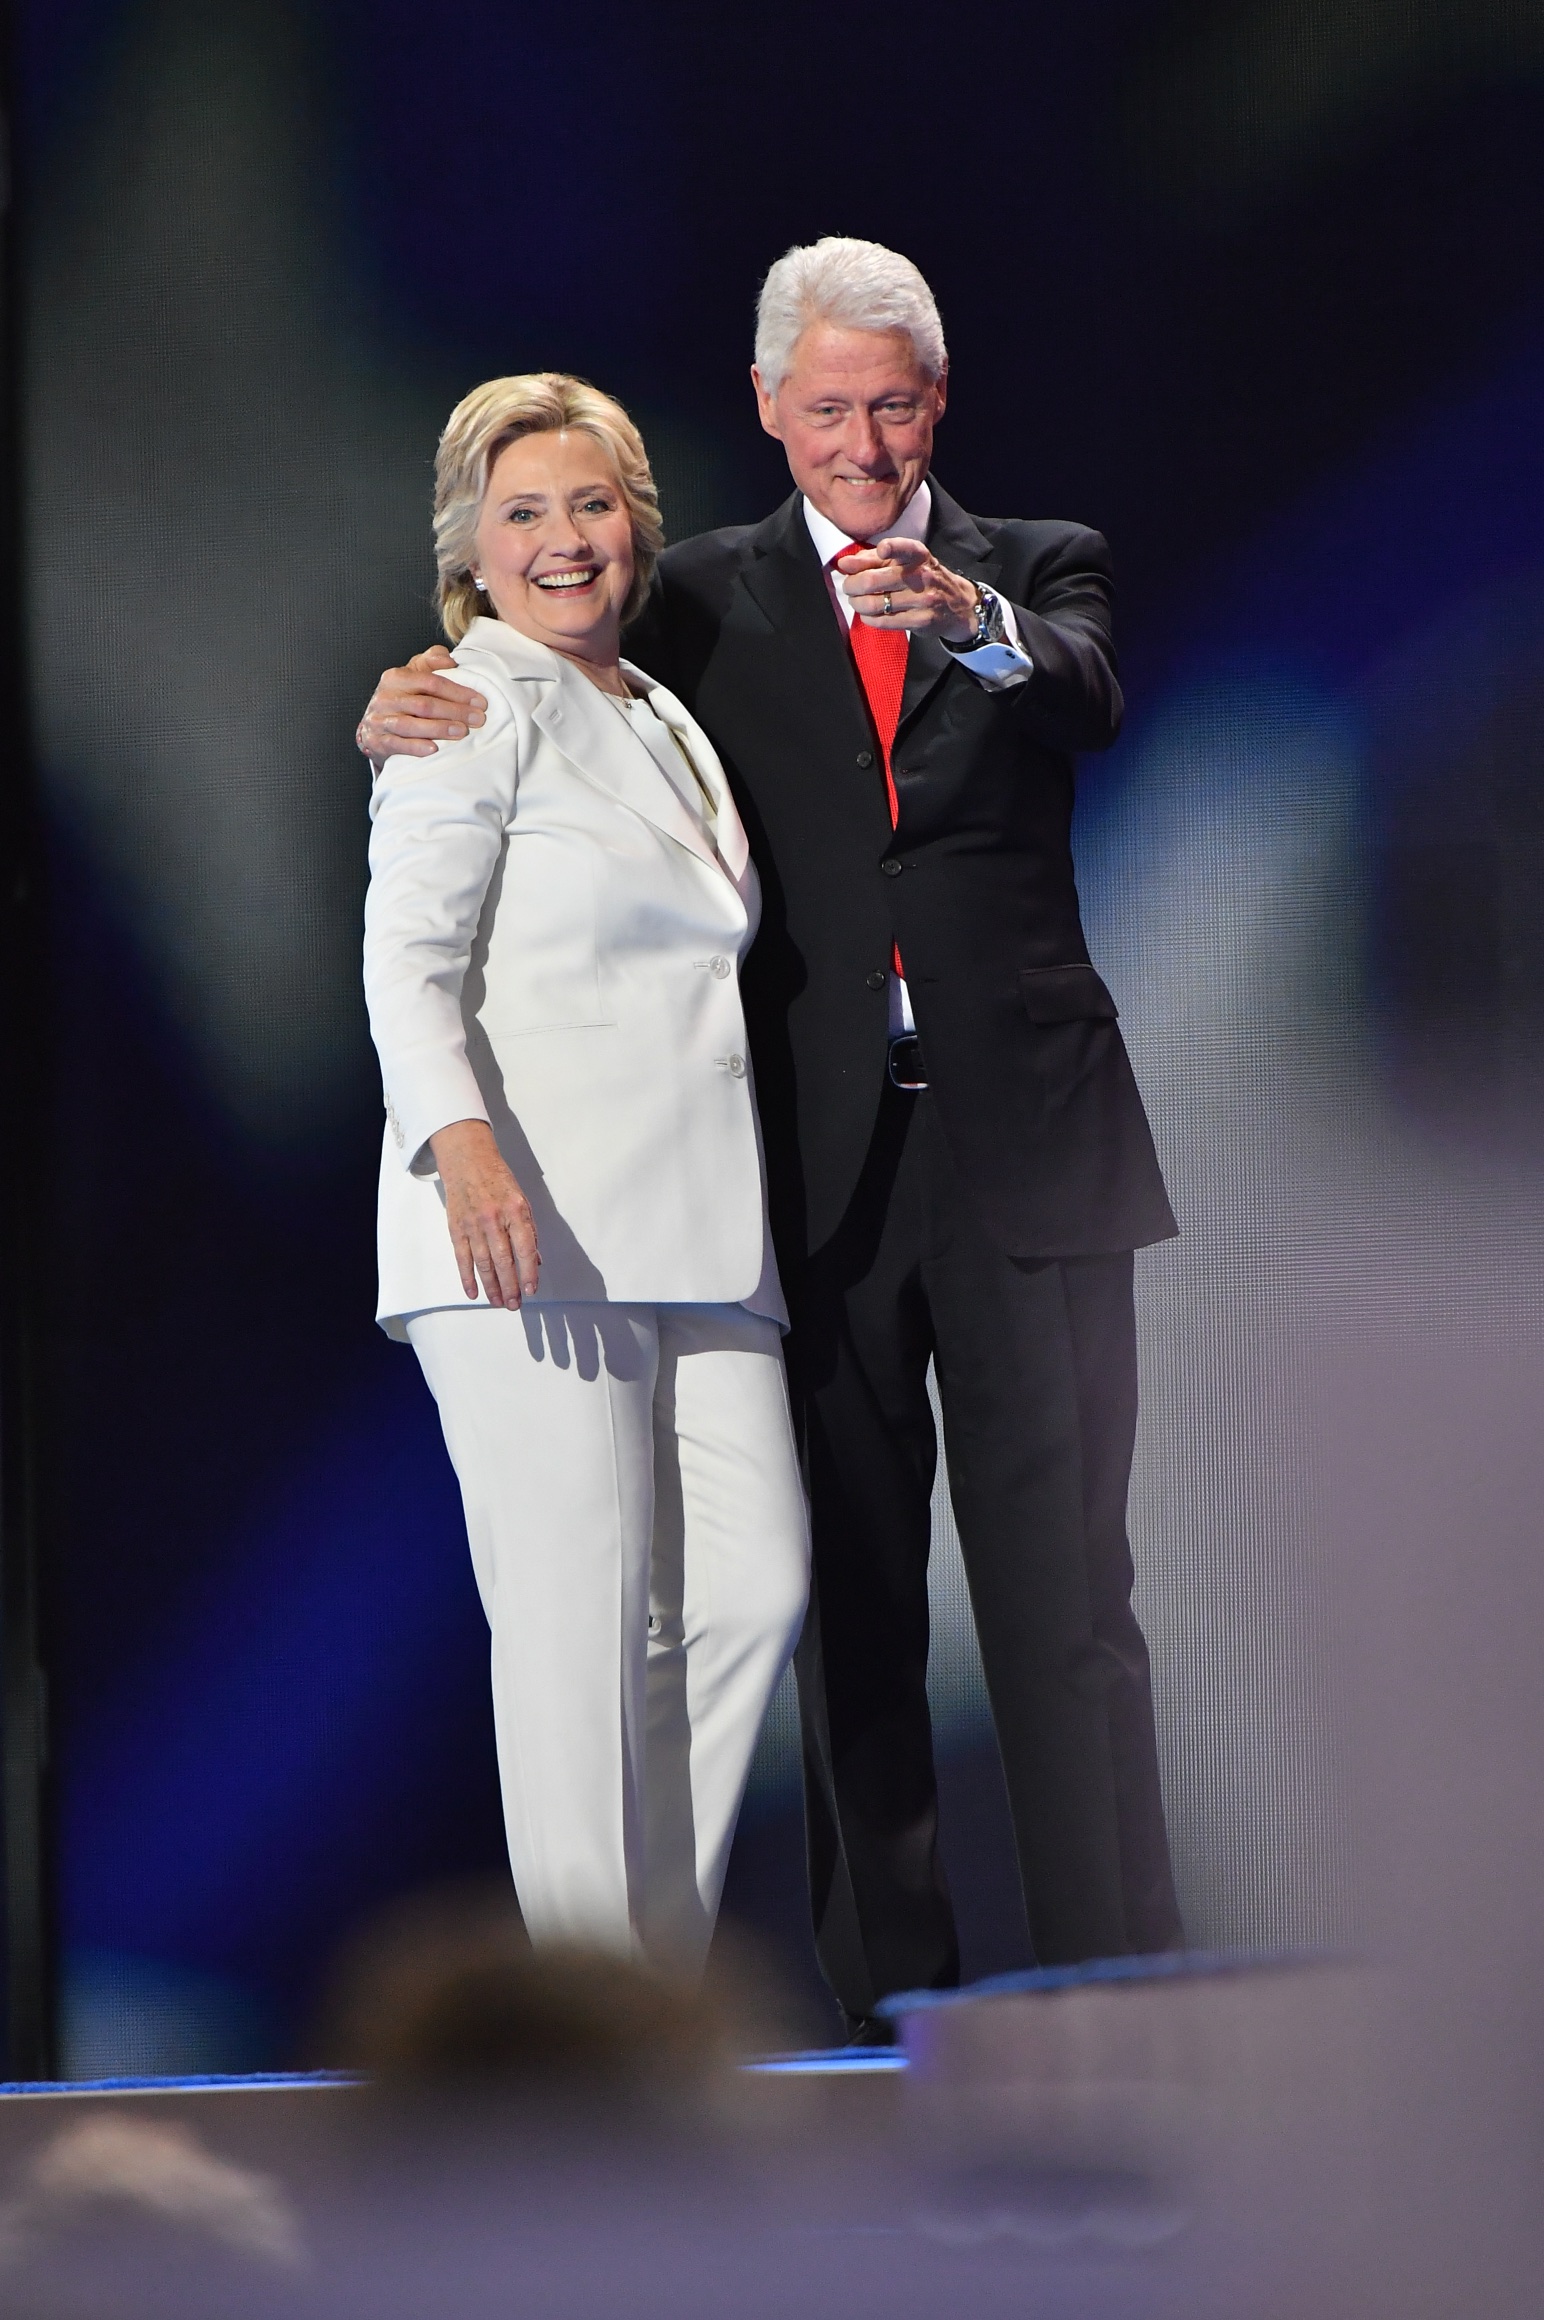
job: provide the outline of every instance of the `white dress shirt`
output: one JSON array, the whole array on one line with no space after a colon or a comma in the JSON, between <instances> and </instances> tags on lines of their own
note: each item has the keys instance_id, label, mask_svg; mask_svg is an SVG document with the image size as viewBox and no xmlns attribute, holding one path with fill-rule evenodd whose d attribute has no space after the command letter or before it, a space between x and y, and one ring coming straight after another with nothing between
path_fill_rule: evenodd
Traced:
<instances>
[{"instance_id":1,"label":"white dress shirt","mask_svg":"<svg viewBox=\"0 0 1544 2320\"><path fill-rule=\"evenodd\" d=\"M1033 660L1021 644L1012 607L1001 598L1005 637L971 652L957 654L960 664L988 690L1007 690L1026 681L1033 671ZM855 618L855 608L832 567L835 560L850 549L872 547L873 541L854 541L819 511L806 496L803 503L805 520L825 574L829 595L847 631ZM880 536L925 540L931 513L931 493L925 479L904 509ZM915 1026L906 983L892 968L889 979L889 1033L892 1038L914 1034Z\"/></svg>"}]
</instances>

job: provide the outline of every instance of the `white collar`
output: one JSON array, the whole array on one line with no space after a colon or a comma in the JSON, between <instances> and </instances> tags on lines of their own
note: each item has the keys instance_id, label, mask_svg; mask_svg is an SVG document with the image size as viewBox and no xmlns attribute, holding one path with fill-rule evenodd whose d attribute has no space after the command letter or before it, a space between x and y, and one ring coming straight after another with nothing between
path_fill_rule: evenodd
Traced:
<instances>
[{"instance_id":1,"label":"white collar","mask_svg":"<svg viewBox=\"0 0 1544 2320\"><path fill-rule=\"evenodd\" d=\"M494 615L484 614L473 617L458 646L492 652L513 674L523 677L553 678L570 687L575 681L589 691L605 691L593 684L576 663ZM624 659L619 659L619 666L635 696L648 696L663 689L657 680Z\"/></svg>"},{"instance_id":2,"label":"white collar","mask_svg":"<svg viewBox=\"0 0 1544 2320\"><path fill-rule=\"evenodd\" d=\"M834 558L853 546L868 546L869 542L855 542L816 508L806 495L802 502L805 521L823 567L829 567ZM881 536L925 540L931 513L931 497L928 482L924 479L909 502Z\"/></svg>"}]
</instances>

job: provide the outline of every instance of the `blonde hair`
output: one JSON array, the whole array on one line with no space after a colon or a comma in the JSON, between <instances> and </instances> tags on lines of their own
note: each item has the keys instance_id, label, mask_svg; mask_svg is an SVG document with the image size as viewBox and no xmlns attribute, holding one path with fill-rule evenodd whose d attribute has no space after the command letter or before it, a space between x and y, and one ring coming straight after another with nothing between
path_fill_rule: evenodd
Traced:
<instances>
[{"instance_id":1,"label":"blonde hair","mask_svg":"<svg viewBox=\"0 0 1544 2320\"><path fill-rule=\"evenodd\" d=\"M641 436L622 405L581 379L561 373L531 373L496 379L477 387L456 406L446 425L437 451L434 523L440 617L446 636L454 646L485 607L471 572L477 526L493 465L506 446L528 435L569 430L587 433L602 447L612 465L631 523L635 567L633 584L623 610L623 622L633 619L644 603L664 540L656 489Z\"/></svg>"}]
</instances>

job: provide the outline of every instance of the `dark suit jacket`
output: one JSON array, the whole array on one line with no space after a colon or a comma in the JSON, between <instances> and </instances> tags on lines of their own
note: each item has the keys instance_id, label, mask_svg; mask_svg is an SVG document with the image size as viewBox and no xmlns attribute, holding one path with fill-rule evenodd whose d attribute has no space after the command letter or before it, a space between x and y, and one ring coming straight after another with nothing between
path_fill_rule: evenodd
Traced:
<instances>
[{"instance_id":1,"label":"dark suit jacket","mask_svg":"<svg viewBox=\"0 0 1544 2320\"><path fill-rule=\"evenodd\" d=\"M764 887L762 928L746 966L745 996L781 1259L789 1270L831 1237L849 1204L871 1141L887 1063L886 966L898 941L935 1100L955 1162L998 1243L1019 1259L1128 1250L1176 1231L1110 994L1087 958L1069 849L1075 752L1109 745L1123 709L1111 640L1109 555L1098 533L1062 522L972 519L933 482L930 547L951 568L995 586L1012 604L1035 673L1022 687L988 693L935 638L914 636L893 760L900 820L892 832L875 734L797 494L762 524L704 534L665 551L651 598L626 638L628 655L671 688L702 722L726 764Z\"/></svg>"}]
</instances>

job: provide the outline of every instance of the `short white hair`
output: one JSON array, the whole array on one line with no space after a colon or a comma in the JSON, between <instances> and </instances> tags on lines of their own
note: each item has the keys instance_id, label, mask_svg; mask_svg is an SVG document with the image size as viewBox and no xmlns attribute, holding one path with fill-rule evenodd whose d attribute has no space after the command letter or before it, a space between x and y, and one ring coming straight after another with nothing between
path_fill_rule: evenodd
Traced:
<instances>
[{"instance_id":1,"label":"short white hair","mask_svg":"<svg viewBox=\"0 0 1544 2320\"><path fill-rule=\"evenodd\" d=\"M796 345L806 329L819 320L873 332L903 331L910 339L921 367L935 381L946 370L947 352L937 302L915 263L881 244L829 235L812 244L790 248L768 271L758 299L754 358L764 387L775 394L792 368Z\"/></svg>"}]
</instances>

